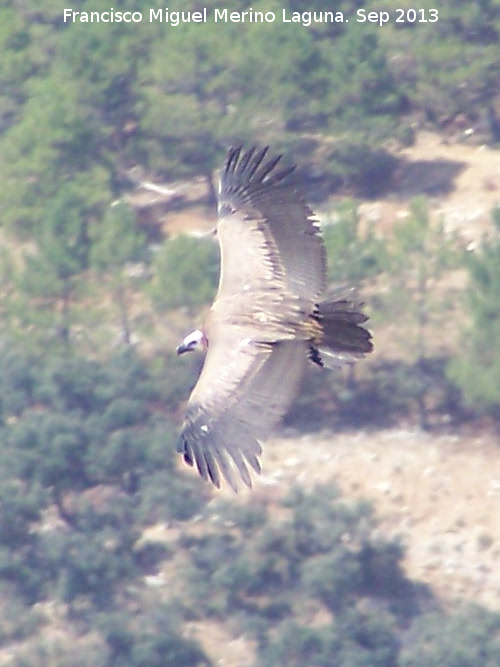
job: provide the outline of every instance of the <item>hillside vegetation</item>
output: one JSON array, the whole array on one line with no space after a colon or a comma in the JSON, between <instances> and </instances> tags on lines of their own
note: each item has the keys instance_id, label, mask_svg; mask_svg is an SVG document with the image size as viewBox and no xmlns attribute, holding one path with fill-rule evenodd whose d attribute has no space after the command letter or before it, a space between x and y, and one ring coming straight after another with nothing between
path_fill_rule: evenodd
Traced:
<instances>
[{"instance_id":1,"label":"hillside vegetation","mask_svg":"<svg viewBox=\"0 0 500 667\"><path fill-rule=\"evenodd\" d=\"M259 24L64 23L59 3L10 0L0 6L0 369L0 665L61 667L137 667L213 665L468 666L500 664L500 618L495 609L447 599L436 580L423 581L400 540L337 469L328 467L333 432L353 443L360 434L420 433L422 448L468 433L497 434L500 415L500 240L498 124L500 4L494 0L442 8L438 23L372 25L316 23L309 27ZM177 340L201 320L215 290L219 263L213 237L190 233L214 226L214 184L228 143L270 143L298 164L305 191L322 215L331 282L357 285L370 313L377 354L346 375L311 371L285 423L294 440L321 449L326 477L305 481L295 474L272 478L271 470L295 467L285 458L288 445L269 446L268 472L254 493L235 498L213 492L178 464L174 448L184 404L201 362L175 358ZM464 184L469 174L482 216L474 218L463 199L451 212L446 208ZM498 536L487 531L476 536L483 551L493 553ZM145 14L162 3L121 3ZM80 1L74 10L110 9L102 3ZM483 156L483 172L472 171L472 153ZM359 4L345 0L337 9L353 15ZM280 10L275 2L256 2L252 9ZM357 500L339 495L333 477ZM435 147L436 132L446 148L437 157ZM316 0L310 10L331 9L325 1ZM233 0L228 6L242 12L246 3ZM291 0L283 4L290 12L301 9ZM437 504L456 500L437 495ZM169 9L186 9L175 0Z\"/></svg>"}]
</instances>

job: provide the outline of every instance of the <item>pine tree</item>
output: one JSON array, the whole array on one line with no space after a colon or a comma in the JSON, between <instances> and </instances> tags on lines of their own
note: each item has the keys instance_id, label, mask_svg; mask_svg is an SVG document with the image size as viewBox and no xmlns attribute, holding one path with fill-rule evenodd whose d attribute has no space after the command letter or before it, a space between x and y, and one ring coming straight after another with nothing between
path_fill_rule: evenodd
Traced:
<instances>
[{"instance_id":1,"label":"pine tree","mask_svg":"<svg viewBox=\"0 0 500 667\"><path fill-rule=\"evenodd\" d=\"M159 311L181 307L195 308L207 304L214 297L219 269L216 245L211 239L200 240L186 236L179 236L173 239L169 239L155 257L152 267L153 279L149 290L155 306Z\"/></svg>"},{"instance_id":2,"label":"pine tree","mask_svg":"<svg viewBox=\"0 0 500 667\"><path fill-rule=\"evenodd\" d=\"M387 255L384 244L381 240L377 238L371 224L365 231L360 230L361 220L358 211L359 201L347 199L340 204L333 215L323 221L324 230L323 234L328 256L328 276L334 283L343 284L357 285L380 272L387 262Z\"/></svg>"},{"instance_id":3,"label":"pine tree","mask_svg":"<svg viewBox=\"0 0 500 667\"><path fill-rule=\"evenodd\" d=\"M457 261L457 253L452 239L446 237L442 223L431 221L425 198L416 198L411 203L409 216L395 226L393 243L388 250L388 269L389 287L383 308L392 321L404 323L394 328L393 347L402 346L405 357L412 366L411 372L405 372L399 380L401 392L416 401L421 428L428 428L428 395L434 384L433 357L446 340L440 335L437 346L433 332L442 327L453 306L445 287L436 289L445 272L454 267Z\"/></svg>"},{"instance_id":4,"label":"pine tree","mask_svg":"<svg viewBox=\"0 0 500 667\"><path fill-rule=\"evenodd\" d=\"M132 262L140 260L145 249L146 241L145 236L136 228L136 216L131 207L121 200L111 206L101 223L90 231L93 242L90 254L91 264L105 284L109 286L115 303L118 309L121 329L120 335L123 342L129 346L131 342L132 333L129 309L129 297L131 278L128 268Z\"/></svg>"},{"instance_id":5,"label":"pine tree","mask_svg":"<svg viewBox=\"0 0 500 667\"><path fill-rule=\"evenodd\" d=\"M461 389L467 401L480 410L499 412L500 408L500 207L496 207L492 214L495 230L494 236L488 240L484 240L482 247L476 252L467 256L466 264L469 274L469 282L466 294L466 304L471 320L470 325L464 332L460 353L449 365L449 374Z\"/></svg>"},{"instance_id":6,"label":"pine tree","mask_svg":"<svg viewBox=\"0 0 500 667\"><path fill-rule=\"evenodd\" d=\"M45 210L36 231L36 250L25 254L25 266L19 278L18 283L21 293L31 302L31 307L19 315L24 326L39 326L42 332L55 331L64 344L69 342L73 315L71 307L73 298L76 292L82 289L81 273L87 268L90 243L88 235L88 223L89 217L88 202L79 190L78 185L73 183L66 183L61 186L58 192Z\"/></svg>"}]
</instances>

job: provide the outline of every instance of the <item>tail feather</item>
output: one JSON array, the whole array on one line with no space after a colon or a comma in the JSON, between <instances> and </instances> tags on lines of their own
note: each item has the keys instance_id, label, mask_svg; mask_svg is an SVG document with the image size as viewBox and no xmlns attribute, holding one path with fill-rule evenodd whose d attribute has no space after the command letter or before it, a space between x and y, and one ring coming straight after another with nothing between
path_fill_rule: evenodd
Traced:
<instances>
[{"instance_id":1,"label":"tail feather","mask_svg":"<svg viewBox=\"0 0 500 667\"><path fill-rule=\"evenodd\" d=\"M361 325L369 319L362 311L363 303L352 300L347 296L353 292L339 291L335 295L318 305L317 310L313 317L320 323L322 331L321 339L317 345L313 345L313 353L310 357L315 361L315 355L321 360L315 362L327 366L339 366L349 363L353 363L358 359L371 352L373 348L371 333Z\"/></svg>"}]
</instances>

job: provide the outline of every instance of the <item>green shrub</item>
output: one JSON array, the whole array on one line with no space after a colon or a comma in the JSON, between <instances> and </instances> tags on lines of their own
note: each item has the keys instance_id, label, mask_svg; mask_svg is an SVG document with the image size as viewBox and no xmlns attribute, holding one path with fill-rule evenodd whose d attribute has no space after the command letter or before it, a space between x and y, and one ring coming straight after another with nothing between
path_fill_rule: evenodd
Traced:
<instances>
[{"instance_id":1,"label":"green shrub","mask_svg":"<svg viewBox=\"0 0 500 667\"><path fill-rule=\"evenodd\" d=\"M152 265L153 277L150 292L156 308L161 311L173 308L184 307L194 308L209 303L214 296L219 272L216 244L210 239L202 240L185 236L179 236L165 242L155 257Z\"/></svg>"}]
</instances>

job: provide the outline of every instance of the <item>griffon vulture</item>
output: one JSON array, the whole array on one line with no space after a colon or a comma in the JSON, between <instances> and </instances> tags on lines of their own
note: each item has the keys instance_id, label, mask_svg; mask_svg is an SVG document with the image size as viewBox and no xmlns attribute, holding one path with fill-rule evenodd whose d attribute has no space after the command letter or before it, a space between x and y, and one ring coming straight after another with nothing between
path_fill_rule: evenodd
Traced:
<instances>
[{"instance_id":1,"label":"griffon vulture","mask_svg":"<svg viewBox=\"0 0 500 667\"><path fill-rule=\"evenodd\" d=\"M349 290L337 290L326 297L326 254L318 220L288 177L294 168L277 168L281 156L267 158L268 148L244 151L239 147L229 149L219 184L217 233L221 258L220 279L216 298L209 312L203 331L197 330L188 335L177 349L178 355L201 346L206 352L204 366L189 399L178 450L189 465L195 464L201 476L219 488L222 476L236 492L238 476L250 487L249 467L259 474L261 443L286 411L298 392L299 382L308 362L331 367L353 362L372 350L371 335L361 324L368 319L360 310L362 304L352 301Z\"/></svg>"}]
</instances>

